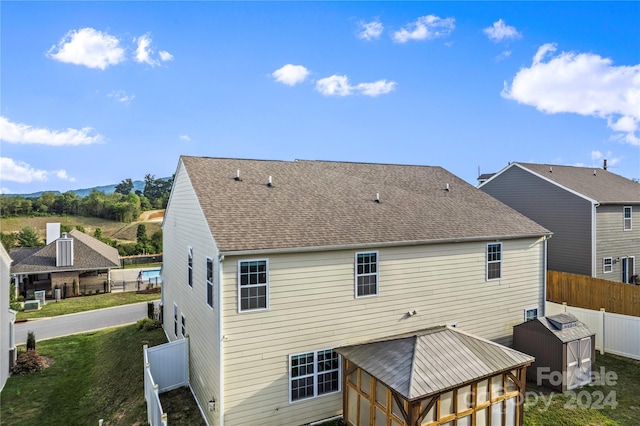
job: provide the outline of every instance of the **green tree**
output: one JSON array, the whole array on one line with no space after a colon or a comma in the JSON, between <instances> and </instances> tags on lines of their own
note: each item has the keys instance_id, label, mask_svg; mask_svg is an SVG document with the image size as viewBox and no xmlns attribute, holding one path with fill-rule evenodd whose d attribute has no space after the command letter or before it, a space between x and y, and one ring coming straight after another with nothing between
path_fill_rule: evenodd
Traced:
<instances>
[{"instance_id":1,"label":"green tree","mask_svg":"<svg viewBox=\"0 0 640 426\"><path fill-rule=\"evenodd\" d=\"M146 243L148 240L146 232L146 226L143 224L139 224L137 228L136 239L137 243Z\"/></svg>"},{"instance_id":2,"label":"green tree","mask_svg":"<svg viewBox=\"0 0 640 426\"><path fill-rule=\"evenodd\" d=\"M75 230L76 229L81 232L84 233L86 233L84 227L82 225L78 224L75 226Z\"/></svg>"},{"instance_id":3,"label":"green tree","mask_svg":"<svg viewBox=\"0 0 640 426\"><path fill-rule=\"evenodd\" d=\"M73 229L71 225L61 224L60 229L61 233L69 233Z\"/></svg>"},{"instance_id":4,"label":"green tree","mask_svg":"<svg viewBox=\"0 0 640 426\"><path fill-rule=\"evenodd\" d=\"M0 233L0 239L2 244L7 251L8 252L12 248L16 246L17 239L17 235L14 233Z\"/></svg>"},{"instance_id":5,"label":"green tree","mask_svg":"<svg viewBox=\"0 0 640 426\"><path fill-rule=\"evenodd\" d=\"M163 249L163 234L161 229L152 234L151 239L150 237L150 242L154 249L154 253L162 253Z\"/></svg>"},{"instance_id":6,"label":"green tree","mask_svg":"<svg viewBox=\"0 0 640 426\"><path fill-rule=\"evenodd\" d=\"M102 235L102 229L99 227L97 227L94 232L93 237L99 240L102 240L103 236Z\"/></svg>"},{"instance_id":7,"label":"green tree","mask_svg":"<svg viewBox=\"0 0 640 426\"><path fill-rule=\"evenodd\" d=\"M25 247L35 247L43 245L41 241L38 237L37 231L32 227L27 226L22 228L22 229L18 234L17 239L20 246Z\"/></svg>"},{"instance_id":8,"label":"green tree","mask_svg":"<svg viewBox=\"0 0 640 426\"><path fill-rule=\"evenodd\" d=\"M133 181L129 178L126 179L121 181L115 188L115 192L126 196L127 195L132 191L134 184L133 186Z\"/></svg>"},{"instance_id":9,"label":"green tree","mask_svg":"<svg viewBox=\"0 0 640 426\"><path fill-rule=\"evenodd\" d=\"M145 185L143 195L148 198L153 207L158 208L162 208L163 204L165 204L172 187L173 181L173 177L169 179L156 179L154 175L148 174L145 177Z\"/></svg>"}]
</instances>

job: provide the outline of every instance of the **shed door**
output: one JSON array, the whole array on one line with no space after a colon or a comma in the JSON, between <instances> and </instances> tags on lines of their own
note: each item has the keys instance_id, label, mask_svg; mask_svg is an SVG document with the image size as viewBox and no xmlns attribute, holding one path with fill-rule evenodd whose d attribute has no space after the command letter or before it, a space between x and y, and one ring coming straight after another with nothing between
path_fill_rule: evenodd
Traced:
<instances>
[{"instance_id":1,"label":"shed door","mask_svg":"<svg viewBox=\"0 0 640 426\"><path fill-rule=\"evenodd\" d=\"M567 344L567 389L569 390L589 383L591 378L591 338L589 337L583 339L569 342Z\"/></svg>"}]
</instances>

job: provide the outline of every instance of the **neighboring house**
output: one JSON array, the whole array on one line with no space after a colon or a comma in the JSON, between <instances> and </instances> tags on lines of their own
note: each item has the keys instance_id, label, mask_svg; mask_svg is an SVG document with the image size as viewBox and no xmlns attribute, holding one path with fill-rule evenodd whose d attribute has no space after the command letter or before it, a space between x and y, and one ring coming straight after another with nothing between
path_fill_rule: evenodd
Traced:
<instances>
[{"instance_id":1,"label":"neighboring house","mask_svg":"<svg viewBox=\"0 0 640 426\"><path fill-rule=\"evenodd\" d=\"M25 298L30 297L37 289L46 291L48 297L53 297L52 291L57 285L61 290L66 288L69 296L74 291L72 287L74 282L78 285L78 291L88 287L103 290L102 282L110 280L110 270L121 266L117 249L102 242L75 229L68 233L59 234L59 224L54 224L58 226L47 227L47 245L43 247L23 248L15 248L10 251L10 255L13 261L11 268L11 274L15 276L19 286L19 291Z\"/></svg>"},{"instance_id":2,"label":"neighboring house","mask_svg":"<svg viewBox=\"0 0 640 426\"><path fill-rule=\"evenodd\" d=\"M14 333L15 311L11 310L9 301L10 291L10 270L11 260L4 247L0 243L0 391L4 386L10 374L10 367L15 359L16 355Z\"/></svg>"},{"instance_id":3,"label":"neighboring house","mask_svg":"<svg viewBox=\"0 0 640 426\"><path fill-rule=\"evenodd\" d=\"M548 269L584 275L626 283L632 282L639 269L635 260L640 258L640 184L604 169L543 164L512 163L481 184L479 188L552 231L553 235L548 244Z\"/></svg>"},{"instance_id":4,"label":"neighboring house","mask_svg":"<svg viewBox=\"0 0 640 426\"><path fill-rule=\"evenodd\" d=\"M190 385L209 425L298 425L342 414L343 365L336 349L437 326L456 325L460 330L503 344L511 344L512 326L544 312L546 229L440 167L313 161L266 161L181 156L163 223L164 249L162 298L165 330L170 341L189 337ZM490 374L505 377L530 363L529 357L505 360L500 350L485 356L500 357L493 368L476 369L474 387ZM431 368L451 371L475 356L453 350L434 360ZM430 396L445 400L459 383L450 383ZM496 401L498 411L512 407L503 393Z\"/></svg>"}]
</instances>

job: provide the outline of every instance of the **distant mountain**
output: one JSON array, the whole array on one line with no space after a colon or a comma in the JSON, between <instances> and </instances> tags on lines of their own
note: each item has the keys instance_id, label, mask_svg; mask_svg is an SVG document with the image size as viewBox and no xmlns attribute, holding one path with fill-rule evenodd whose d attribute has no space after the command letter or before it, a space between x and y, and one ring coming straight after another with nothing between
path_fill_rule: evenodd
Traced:
<instances>
[{"instance_id":1,"label":"distant mountain","mask_svg":"<svg viewBox=\"0 0 640 426\"><path fill-rule=\"evenodd\" d=\"M74 193L80 197L85 197L95 190L107 194L111 194L115 192L115 188L120 183L95 187L89 188L66 191ZM36 198L40 197L43 193L48 192L54 193L55 195L59 195L62 193L59 191L41 191L37 192L28 194L1 194L4 196L21 196L25 198ZM133 187L132 192L143 191L145 186L145 181L135 180L137 181L133 181ZM161 178L159 179L167 180L172 179L169 177L165 178Z\"/></svg>"}]
</instances>

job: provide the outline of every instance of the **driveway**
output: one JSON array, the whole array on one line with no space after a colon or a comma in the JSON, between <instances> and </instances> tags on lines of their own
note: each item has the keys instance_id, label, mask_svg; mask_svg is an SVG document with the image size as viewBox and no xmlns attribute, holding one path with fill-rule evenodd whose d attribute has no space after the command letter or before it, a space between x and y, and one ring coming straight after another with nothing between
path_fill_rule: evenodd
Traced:
<instances>
[{"instance_id":1,"label":"driveway","mask_svg":"<svg viewBox=\"0 0 640 426\"><path fill-rule=\"evenodd\" d=\"M28 331L34 332L36 341L69 335L136 323L140 319L147 317L147 302L131 304L84 312L47 318L29 320L29 321L16 323L14 328L15 344L25 344Z\"/></svg>"}]
</instances>

